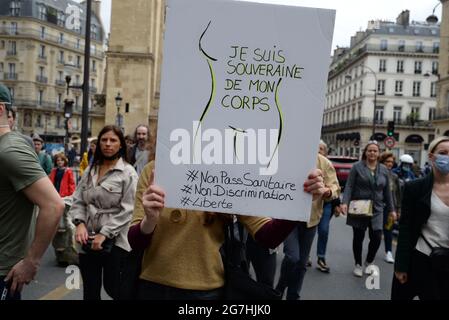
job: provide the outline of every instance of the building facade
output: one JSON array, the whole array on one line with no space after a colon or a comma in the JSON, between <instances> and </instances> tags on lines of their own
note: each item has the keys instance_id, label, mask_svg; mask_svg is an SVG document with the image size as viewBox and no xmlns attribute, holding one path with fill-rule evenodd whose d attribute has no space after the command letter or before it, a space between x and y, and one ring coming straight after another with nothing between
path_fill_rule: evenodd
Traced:
<instances>
[{"instance_id":1,"label":"building facade","mask_svg":"<svg viewBox=\"0 0 449 320\"><path fill-rule=\"evenodd\" d=\"M426 23L409 22L409 11L404 11L398 17L396 22L380 21L370 21L366 30L358 32L351 39L350 48L337 48L334 52L328 78L327 98L323 120L322 137L329 145L333 154L344 156L360 156L363 148L369 140L378 140L383 150L388 148L383 144L387 134L388 122L394 121L395 145L390 149L397 156L408 152L420 165L426 161L426 147L435 136L432 121L435 117L438 73L438 55L440 46L439 26Z\"/></svg>"},{"instance_id":2,"label":"building facade","mask_svg":"<svg viewBox=\"0 0 449 320\"><path fill-rule=\"evenodd\" d=\"M107 56L106 87L106 123L118 123L117 119L120 118L120 125L126 134L132 134L137 125L142 124L149 125L154 134L156 130L159 98L162 52L162 44L165 14L165 0L136 0L130 1L112 0L111 31ZM116 98L119 94L123 100L119 109L116 105ZM125 14L128 19L122 19Z\"/></svg>"},{"instance_id":3,"label":"building facade","mask_svg":"<svg viewBox=\"0 0 449 320\"><path fill-rule=\"evenodd\" d=\"M74 101L73 114L69 121L69 131L73 139L79 136L81 131L82 89L70 89L67 96L66 76L71 75L71 86L81 86L83 81L84 55L84 41L86 14L86 4L67 0L5 0L0 2L0 81L10 88L18 113L16 124L19 130L26 134L36 133L42 136L46 142L63 143L65 135L64 100L71 97ZM96 97L103 90L104 68L104 46L105 34L99 15L100 1L94 1L91 28L91 41L89 126L89 135L97 133L104 123L104 106L99 106Z\"/></svg>"},{"instance_id":4,"label":"building facade","mask_svg":"<svg viewBox=\"0 0 449 320\"><path fill-rule=\"evenodd\" d=\"M442 135L449 136L449 41L446 40L449 38L449 0L440 0L442 4L442 13L440 37L441 37L441 45L439 59L439 65L438 98L436 117L435 116L434 124L437 136Z\"/></svg>"}]
</instances>

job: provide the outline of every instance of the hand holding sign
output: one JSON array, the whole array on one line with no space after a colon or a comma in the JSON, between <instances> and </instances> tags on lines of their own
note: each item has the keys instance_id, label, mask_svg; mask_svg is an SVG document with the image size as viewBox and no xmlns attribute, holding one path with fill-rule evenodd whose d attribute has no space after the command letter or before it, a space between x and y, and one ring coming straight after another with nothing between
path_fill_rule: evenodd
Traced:
<instances>
[{"instance_id":1,"label":"hand holding sign","mask_svg":"<svg viewBox=\"0 0 449 320\"><path fill-rule=\"evenodd\" d=\"M154 170L152 170L150 174L149 181L149 185L147 189L143 194L142 199L142 204L145 212L145 216L141 224L141 231L146 234L151 234L158 222L160 214L165 205L165 194L163 190L158 186L154 184Z\"/></svg>"},{"instance_id":2,"label":"hand holding sign","mask_svg":"<svg viewBox=\"0 0 449 320\"><path fill-rule=\"evenodd\" d=\"M322 171L319 169L315 169L308 175L308 179L304 184L304 191L309 193L313 195L313 200L323 196L323 194L329 189L325 187L324 182Z\"/></svg>"}]
</instances>

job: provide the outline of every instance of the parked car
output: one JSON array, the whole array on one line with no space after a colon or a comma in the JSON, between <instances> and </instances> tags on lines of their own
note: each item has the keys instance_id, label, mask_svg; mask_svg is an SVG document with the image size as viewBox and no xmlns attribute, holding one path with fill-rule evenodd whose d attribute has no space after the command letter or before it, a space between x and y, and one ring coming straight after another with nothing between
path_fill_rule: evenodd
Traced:
<instances>
[{"instance_id":1,"label":"parked car","mask_svg":"<svg viewBox=\"0 0 449 320\"><path fill-rule=\"evenodd\" d=\"M328 156L328 158L332 163L336 171L337 177L340 185L343 191L347 180L351 169L353 164L357 162L359 159L355 157L337 156Z\"/></svg>"}]
</instances>

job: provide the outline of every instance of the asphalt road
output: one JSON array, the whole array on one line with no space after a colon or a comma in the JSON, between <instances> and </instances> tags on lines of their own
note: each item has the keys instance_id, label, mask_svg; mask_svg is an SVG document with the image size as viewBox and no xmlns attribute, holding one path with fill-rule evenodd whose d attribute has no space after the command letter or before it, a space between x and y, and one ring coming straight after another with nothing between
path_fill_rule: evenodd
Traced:
<instances>
[{"instance_id":1,"label":"asphalt road","mask_svg":"<svg viewBox=\"0 0 449 320\"><path fill-rule=\"evenodd\" d=\"M352 274L354 266L352 252L352 229L345 224L345 218L341 217L331 219L330 231L327 254L327 262L331 269L329 274L323 273L316 269L316 237L311 251L313 266L308 268L301 293L301 299L308 300L378 300L389 299L393 272L393 265L383 261L384 249L383 242L374 262L379 266L379 288L367 289L366 285L367 277L357 278ZM51 246L43 258L42 264L35 281L25 288L22 295L24 300L82 300L82 283L80 289L67 289L65 280L74 273L66 273L66 269L58 266ZM283 255L281 247L278 254L278 267L276 280L279 276L279 270ZM368 239L368 235L366 235L363 255L366 256ZM111 299L103 291L103 299ZM370 283L375 286L376 281L371 279ZM68 282L73 285L73 280Z\"/></svg>"}]
</instances>

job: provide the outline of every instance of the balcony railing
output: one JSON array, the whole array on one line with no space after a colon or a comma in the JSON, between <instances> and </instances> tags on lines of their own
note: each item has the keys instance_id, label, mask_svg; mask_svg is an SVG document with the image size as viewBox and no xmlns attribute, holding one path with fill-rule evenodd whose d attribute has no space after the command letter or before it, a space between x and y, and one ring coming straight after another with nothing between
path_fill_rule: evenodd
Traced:
<instances>
[{"instance_id":1,"label":"balcony railing","mask_svg":"<svg viewBox=\"0 0 449 320\"><path fill-rule=\"evenodd\" d=\"M11 34L11 29L8 27L0 27L0 34L4 34L8 35L24 37L25 36L31 37L36 39L49 41L59 45L61 45L60 39L59 35L51 35L47 33L42 34L40 29L36 28L24 28L18 27L15 34ZM78 45L76 41L72 41L65 39L64 40L63 46L68 48L77 50L84 53L84 44L80 44ZM91 55L97 58L102 59L104 58L104 53L96 51L95 53L92 49ZM92 36L91 36L91 40L98 41ZM84 35L80 35L81 38Z\"/></svg>"},{"instance_id":2,"label":"balcony railing","mask_svg":"<svg viewBox=\"0 0 449 320\"><path fill-rule=\"evenodd\" d=\"M55 83L57 86L61 86L65 87L66 85L66 84L65 80L56 80Z\"/></svg>"},{"instance_id":3,"label":"balcony railing","mask_svg":"<svg viewBox=\"0 0 449 320\"><path fill-rule=\"evenodd\" d=\"M418 48L415 46L406 46L394 44L390 44L386 47L382 47L381 44L366 44L351 53L346 55L346 58L343 58L329 73L329 77L339 72L346 65L353 62L360 56L365 53L370 52L402 52L412 54L412 53L423 54L431 54L436 56L437 58L438 52L433 46L425 46Z\"/></svg>"},{"instance_id":4,"label":"balcony railing","mask_svg":"<svg viewBox=\"0 0 449 320\"><path fill-rule=\"evenodd\" d=\"M17 80L18 78L18 74L16 73L6 73L5 71L4 76L4 80Z\"/></svg>"},{"instance_id":5,"label":"balcony railing","mask_svg":"<svg viewBox=\"0 0 449 320\"><path fill-rule=\"evenodd\" d=\"M43 62L47 62L47 56L43 55L38 55L38 61Z\"/></svg>"},{"instance_id":6,"label":"balcony railing","mask_svg":"<svg viewBox=\"0 0 449 320\"><path fill-rule=\"evenodd\" d=\"M92 86L90 86L89 89L90 93L97 93L97 88Z\"/></svg>"},{"instance_id":7,"label":"balcony railing","mask_svg":"<svg viewBox=\"0 0 449 320\"><path fill-rule=\"evenodd\" d=\"M373 126L373 118L362 117L352 120L348 120L334 124L327 125L323 125L322 130L325 131L333 131L342 129L346 129L363 126ZM401 127L426 128L431 128L432 124L431 121L418 120L413 123L408 119L402 119L398 120L395 120L395 127L397 128ZM389 121L393 121L393 119L375 119L375 125L378 126L386 127Z\"/></svg>"},{"instance_id":8,"label":"balcony railing","mask_svg":"<svg viewBox=\"0 0 449 320\"><path fill-rule=\"evenodd\" d=\"M449 110L447 109L437 109L435 113L434 120L449 120Z\"/></svg>"},{"instance_id":9,"label":"balcony railing","mask_svg":"<svg viewBox=\"0 0 449 320\"><path fill-rule=\"evenodd\" d=\"M43 76L36 76L36 81L40 83L44 83L44 84L48 83L48 78Z\"/></svg>"},{"instance_id":10,"label":"balcony railing","mask_svg":"<svg viewBox=\"0 0 449 320\"><path fill-rule=\"evenodd\" d=\"M13 50L8 50L6 54L8 57L11 56L15 56L17 55L17 51Z\"/></svg>"}]
</instances>

